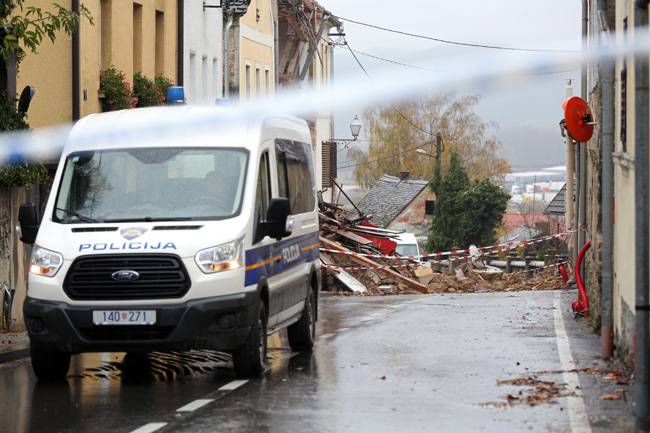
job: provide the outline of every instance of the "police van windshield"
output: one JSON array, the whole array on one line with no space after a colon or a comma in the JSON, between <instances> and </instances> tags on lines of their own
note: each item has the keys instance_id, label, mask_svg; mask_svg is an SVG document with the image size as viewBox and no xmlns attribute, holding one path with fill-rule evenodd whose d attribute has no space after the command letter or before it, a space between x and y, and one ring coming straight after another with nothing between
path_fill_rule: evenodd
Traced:
<instances>
[{"instance_id":1,"label":"police van windshield","mask_svg":"<svg viewBox=\"0 0 650 433\"><path fill-rule=\"evenodd\" d=\"M53 214L53 221L64 223L76 223L146 221L170 221L224 219L236 216L240 210L243 193L248 154L245 150L218 148L140 148L136 149L105 150L73 153L67 158L64 169Z\"/></svg>"}]
</instances>

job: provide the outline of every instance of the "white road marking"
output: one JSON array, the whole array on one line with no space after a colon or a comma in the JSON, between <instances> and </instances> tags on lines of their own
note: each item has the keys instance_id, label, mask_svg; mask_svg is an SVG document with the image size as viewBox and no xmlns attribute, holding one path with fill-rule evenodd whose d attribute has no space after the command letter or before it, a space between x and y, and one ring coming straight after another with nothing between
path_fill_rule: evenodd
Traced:
<instances>
[{"instance_id":1,"label":"white road marking","mask_svg":"<svg viewBox=\"0 0 650 433\"><path fill-rule=\"evenodd\" d=\"M329 334L324 334L319 337L321 339L327 339L335 335L332 333L327 333Z\"/></svg>"},{"instance_id":2,"label":"white road marking","mask_svg":"<svg viewBox=\"0 0 650 433\"><path fill-rule=\"evenodd\" d=\"M161 422L157 423L150 423L146 424L141 427L130 432L131 433L151 433L156 431L162 428L167 425L167 423Z\"/></svg>"},{"instance_id":3,"label":"white road marking","mask_svg":"<svg viewBox=\"0 0 650 433\"><path fill-rule=\"evenodd\" d=\"M214 401L214 399L198 399L189 403L182 407L177 409L177 412L191 412L196 410Z\"/></svg>"},{"instance_id":4,"label":"white road marking","mask_svg":"<svg viewBox=\"0 0 650 433\"><path fill-rule=\"evenodd\" d=\"M234 380L222 386L217 390L221 391L232 391L242 386L248 382L248 380Z\"/></svg>"},{"instance_id":5,"label":"white road marking","mask_svg":"<svg viewBox=\"0 0 650 433\"><path fill-rule=\"evenodd\" d=\"M566 396L571 430L572 433L592 433L585 407L582 391L580 387L579 378L577 372L568 372L576 368L575 362L572 358L569 341L562 315L562 307L560 294L557 294L554 300L554 322L559 356L562 370L564 371L562 375L565 382L569 390L575 393L575 396Z\"/></svg>"},{"instance_id":6,"label":"white road marking","mask_svg":"<svg viewBox=\"0 0 650 433\"><path fill-rule=\"evenodd\" d=\"M351 328L345 327L339 329L335 332L344 332L350 329Z\"/></svg>"}]
</instances>

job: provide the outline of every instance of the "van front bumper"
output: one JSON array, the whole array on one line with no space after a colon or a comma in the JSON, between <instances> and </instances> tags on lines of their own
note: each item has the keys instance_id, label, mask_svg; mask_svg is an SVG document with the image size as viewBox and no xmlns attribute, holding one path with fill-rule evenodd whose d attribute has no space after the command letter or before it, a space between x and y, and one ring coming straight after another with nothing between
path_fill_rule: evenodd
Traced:
<instances>
[{"instance_id":1,"label":"van front bumper","mask_svg":"<svg viewBox=\"0 0 650 433\"><path fill-rule=\"evenodd\" d=\"M67 303L30 298L26 299L23 307L26 324L32 346L46 352L64 351L74 353L90 352L155 351L202 349L229 351L235 350L242 345L257 319L256 315L259 298L256 291L194 300L180 304L164 305L156 304L127 307L123 305L72 306ZM114 326L93 324L92 317L93 310L156 310L156 325L122 325Z\"/></svg>"}]
</instances>

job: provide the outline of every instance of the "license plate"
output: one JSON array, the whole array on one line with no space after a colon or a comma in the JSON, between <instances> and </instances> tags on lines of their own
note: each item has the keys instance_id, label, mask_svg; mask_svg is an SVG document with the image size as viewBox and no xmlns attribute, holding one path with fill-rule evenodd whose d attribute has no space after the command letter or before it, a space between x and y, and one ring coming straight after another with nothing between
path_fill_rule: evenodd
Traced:
<instances>
[{"instance_id":1,"label":"license plate","mask_svg":"<svg viewBox=\"0 0 650 433\"><path fill-rule=\"evenodd\" d=\"M156 323L156 310L100 310L98 311L93 311L93 323L96 325L152 325Z\"/></svg>"}]
</instances>

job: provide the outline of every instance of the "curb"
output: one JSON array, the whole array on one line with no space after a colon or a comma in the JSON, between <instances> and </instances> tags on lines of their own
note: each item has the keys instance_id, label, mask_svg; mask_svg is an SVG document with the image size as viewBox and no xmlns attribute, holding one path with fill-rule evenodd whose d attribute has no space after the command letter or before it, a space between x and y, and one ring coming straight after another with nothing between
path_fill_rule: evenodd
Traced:
<instances>
[{"instance_id":1,"label":"curb","mask_svg":"<svg viewBox=\"0 0 650 433\"><path fill-rule=\"evenodd\" d=\"M21 359L30 357L30 348L24 348L22 349L18 349L0 353L0 364L1 364Z\"/></svg>"}]
</instances>

